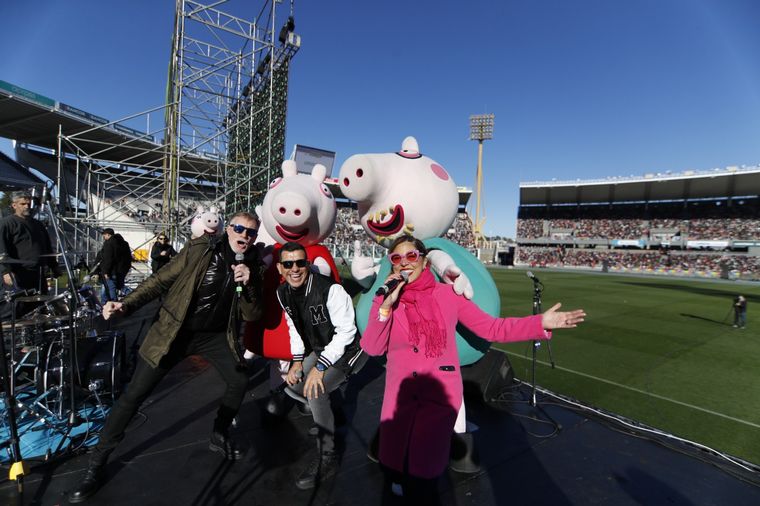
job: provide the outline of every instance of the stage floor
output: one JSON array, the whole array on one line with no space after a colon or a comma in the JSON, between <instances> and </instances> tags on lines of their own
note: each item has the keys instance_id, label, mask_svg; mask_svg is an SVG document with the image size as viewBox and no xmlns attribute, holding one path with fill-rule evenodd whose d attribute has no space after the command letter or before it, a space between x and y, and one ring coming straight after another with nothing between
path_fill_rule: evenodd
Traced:
<instances>
[{"instance_id":1,"label":"stage floor","mask_svg":"<svg viewBox=\"0 0 760 506\"><path fill-rule=\"evenodd\" d=\"M362 505L401 504L385 487L380 467L366 458L367 447L377 427L382 399L384 368L372 360L348 383L340 401L346 421L337 430L341 460L339 476L311 491L301 491L294 486L295 477L315 453L315 445L308 432L312 420L293 409L282 419L263 413L269 393L268 372L262 359L252 364L249 390L233 434L249 448L243 460L229 463L207 449L208 437L223 384L213 369L201 359L190 358L172 371L140 410L108 466L108 481L87 504L116 505ZM539 410L524 402L530 392L526 386L515 386L500 409L468 401L468 419L477 426L474 435L483 471L470 475L449 471L439 483L443 505L598 505L760 505L760 476L726 464L731 473L717 467L721 461L686 444L671 448L627 431L551 397L539 396ZM24 478L24 498L16 496L16 484L7 480L8 468L3 466L4 481L0 485L0 504L67 504L66 492L78 482L87 466L87 454L66 455L47 463L31 461L32 472ZM130 342L141 339L153 316L155 304L118 323Z\"/></svg>"}]
</instances>

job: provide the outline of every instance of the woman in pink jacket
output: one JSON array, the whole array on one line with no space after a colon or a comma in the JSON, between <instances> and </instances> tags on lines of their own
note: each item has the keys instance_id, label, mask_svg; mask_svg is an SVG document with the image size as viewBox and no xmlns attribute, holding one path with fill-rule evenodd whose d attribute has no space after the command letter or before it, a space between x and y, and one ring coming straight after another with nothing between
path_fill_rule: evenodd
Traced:
<instances>
[{"instance_id":1,"label":"woman in pink jacket","mask_svg":"<svg viewBox=\"0 0 760 506\"><path fill-rule=\"evenodd\" d=\"M427 250L421 241L410 236L401 236L390 245L389 254L392 271L385 283L394 279L401 281L387 297L377 296L373 301L368 325L361 340L361 346L369 355L387 355L386 382L381 416L379 460L389 472L393 482L402 484L405 503L428 504L435 502L436 479L443 473L449 461L450 441L456 419L463 397L463 388L455 336L455 326L460 323L479 336L496 342L510 342L551 338L550 329L573 328L584 320L585 313L581 310L558 312L559 303L541 315L521 318L495 318L482 311L472 302L454 292L451 286L437 282L427 266Z\"/></svg>"}]
</instances>

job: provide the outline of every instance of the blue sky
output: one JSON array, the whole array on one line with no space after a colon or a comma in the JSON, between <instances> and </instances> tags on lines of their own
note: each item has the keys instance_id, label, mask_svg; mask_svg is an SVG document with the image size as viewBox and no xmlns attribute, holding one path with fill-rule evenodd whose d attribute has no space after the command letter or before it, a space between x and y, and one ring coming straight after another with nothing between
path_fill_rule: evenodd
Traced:
<instances>
[{"instance_id":1,"label":"blue sky","mask_svg":"<svg viewBox=\"0 0 760 506\"><path fill-rule=\"evenodd\" d=\"M295 0L296 31L303 41L292 68L286 152L296 143L337 151L337 166L353 153L397 151L404 136L415 135L422 151L445 166L459 185L474 186L478 144L467 139L470 114L495 113L494 139L484 144L485 233L514 236L519 181L621 176L760 163L760 2L751 0L471 0L462 3L443 0L385 0L379 3L350 0ZM5 0L0 5L1 79L112 120L163 104L174 7L172 0L95 1ZM260 2L235 0L223 9L251 19L259 12ZM10 144L2 140L0 149L9 152Z\"/></svg>"}]
</instances>

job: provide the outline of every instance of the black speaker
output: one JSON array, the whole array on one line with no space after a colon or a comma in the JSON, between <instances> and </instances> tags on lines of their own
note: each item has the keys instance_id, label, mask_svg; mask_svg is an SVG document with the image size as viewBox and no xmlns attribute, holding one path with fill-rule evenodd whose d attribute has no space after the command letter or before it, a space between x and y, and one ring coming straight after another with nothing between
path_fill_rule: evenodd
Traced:
<instances>
[{"instance_id":1,"label":"black speaker","mask_svg":"<svg viewBox=\"0 0 760 506\"><path fill-rule=\"evenodd\" d=\"M475 363L461 368L464 388L464 395L466 400L488 403L497 398L500 393L514 384L514 373L506 354L499 350L489 349L485 355Z\"/></svg>"}]
</instances>

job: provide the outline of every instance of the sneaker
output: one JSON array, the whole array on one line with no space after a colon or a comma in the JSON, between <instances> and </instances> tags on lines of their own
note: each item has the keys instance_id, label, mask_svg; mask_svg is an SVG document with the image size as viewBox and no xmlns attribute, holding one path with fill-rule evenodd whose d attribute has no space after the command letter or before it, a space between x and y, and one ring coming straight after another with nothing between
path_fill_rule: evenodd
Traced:
<instances>
[{"instance_id":1,"label":"sneaker","mask_svg":"<svg viewBox=\"0 0 760 506\"><path fill-rule=\"evenodd\" d=\"M734 328L738 328L738 325L734 324L733 327Z\"/></svg>"},{"instance_id":2,"label":"sneaker","mask_svg":"<svg viewBox=\"0 0 760 506\"><path fill-rule=\"evenodd\" d=\"M219 453L223 455L225 459L233 461L242 459L244 453L245 452L236 447L230 436L219 432L212 432L212 433L209 443L209 449L213 452Z\"/></svg>"},{"instance_id":3,"label":"sneaker","mask_svg":"<svg viewBox=\"0 0 760 506\"><path fill-rule=\"evenodd\" d=\"M395 496L399 497L403 497L403 489L401 484L395 482L391 484L391 491Z\"/></svg>"}]
</instances>

